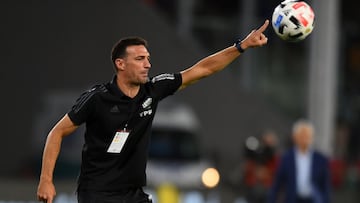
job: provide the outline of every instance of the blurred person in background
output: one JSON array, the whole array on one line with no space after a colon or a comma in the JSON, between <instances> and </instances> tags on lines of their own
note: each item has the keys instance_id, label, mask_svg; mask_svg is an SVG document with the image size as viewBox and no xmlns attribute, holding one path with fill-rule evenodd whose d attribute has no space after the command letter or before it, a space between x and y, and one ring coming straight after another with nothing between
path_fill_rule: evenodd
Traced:
<instances>
[{"instance_id":1,"label":"blurred person in background","mask_svg":"<svg viewBox=\"0 0 360 203\"><path fill-rule=\"evenodd\" d=\"M271 185L273 181L274 174L275 174L279 159L278 150L278 137L276 133L271 130L267 130L261 135L262 147L259 156L259 161L262 167L263 166L266 170L266 178L263 179L263 184L266 188L270 188Z\"/></svg>"},{"instance_id":2,"label":"blurred person in background","mask_svg":"<svg viewBox=\"0 0 360 203\"><path fill-rule=\"evenodd\" d=\"M267 38L263 33L268 26L269 22L267 19L260 28L247 35L245 39L237 41L232 45L220 51L201 60L193 66L178 73L166 73L149 78L148 74L151 67L150 60L150 54L147 48L147 42L139 37L124 38L115 44L112 50L112 60L116 74L111 81L106 83L97 85L82 94L71 109L53 128L48 134L43 154L41 171L37 194L38 200L43 202L52 203L56 193L53 181L53 174L63 138L73 132L82 124L86 123L85 142L83 146L80 174L78 179L77 198L80 203L128 202L135 203L141 203L152 202L144 192L143 188L146 184L146 176L145 172L151 128L157 105L161 100L188 86L225 68L248 48L263 46L267 43Z\"/></svg>"},{"instance_id":3,"label":"blurred person in background","mask_svg":"<svg viewBox=\"0 0 360 203\"><path fill-rule=\"evenodd\" d=\"M246 198L249 202L254 203L262 203L266 202L267 194L268 191L271 186L278 162L278 140L277 136L275 132L271 130L266 130L262 132L259 138L259 143L257 147L250 149L249 142L247 145L245 150L247 155L245 162L244 169L244 179L246 187ZM256 139L253 137L249 139Z\"/></svg>"},{"instance_id":4,"label":"blurred person in background","mask_svg":"<svg viewBox=\"0 0 360 203\"><path fill-rule=\"evenodd\" d=\"M313 124L306 120L298 120L293 126L292 132L294 147L290 149L281 157L274 181L268 196L268 203L284 202L285 203L330 203L330 170L328 158L312 147L313 142L314 130Z\"/></svg>"}]
</instances>

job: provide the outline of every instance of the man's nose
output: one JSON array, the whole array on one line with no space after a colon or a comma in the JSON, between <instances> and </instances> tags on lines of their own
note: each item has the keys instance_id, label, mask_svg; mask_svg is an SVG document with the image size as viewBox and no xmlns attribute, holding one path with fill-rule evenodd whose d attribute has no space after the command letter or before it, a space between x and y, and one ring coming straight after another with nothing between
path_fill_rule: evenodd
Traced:
<instances>
[{"instance_id":1,"label":"man's nose","mask_svg":"<svg viewBox=\"0 0 360 203\"><path fill-rule=\"evenodd\" d=\"M149 60L146 60L145 65L144 64L145 68L149 68L147 69L151 68L151 64Z\"/></svg>"}]
</instances>

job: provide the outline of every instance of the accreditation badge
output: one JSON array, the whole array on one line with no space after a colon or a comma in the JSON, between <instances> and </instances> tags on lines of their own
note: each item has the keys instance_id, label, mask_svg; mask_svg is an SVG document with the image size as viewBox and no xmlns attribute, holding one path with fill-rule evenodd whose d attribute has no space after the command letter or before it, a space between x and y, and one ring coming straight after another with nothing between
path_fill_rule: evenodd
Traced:
<instances>
[{"instance_id":1,"label":"accreditation badge","mask_svg":"<svg viewBox=\"0 0 360 203\"><path fill-rule=\"evenodd\" d=\"M130 132L125 130L121 130L116 132L112 141L107 151L109 153L120 153L130 133Z\"/></svg>"}]
</instances>

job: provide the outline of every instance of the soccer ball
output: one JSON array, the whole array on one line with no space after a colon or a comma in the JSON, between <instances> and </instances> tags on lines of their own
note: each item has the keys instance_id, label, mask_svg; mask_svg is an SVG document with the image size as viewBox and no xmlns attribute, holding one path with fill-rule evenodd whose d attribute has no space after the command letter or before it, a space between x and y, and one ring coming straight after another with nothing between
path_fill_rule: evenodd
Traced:
<instances>
[{"instance_id":1,"label":"soccer ball","mask_svg":"<svg viewBox=\"0 0 360 203\"><path fill-rule=\"evenodd\" d=\"M272 25L274 30L278 36L282 39L286 41L295 42L303 40L313 31L314 25L314 21L315 15L312 8L304 1L287 0L280 3L274 10L272 17Z\"/></svg>"}]
</instances>

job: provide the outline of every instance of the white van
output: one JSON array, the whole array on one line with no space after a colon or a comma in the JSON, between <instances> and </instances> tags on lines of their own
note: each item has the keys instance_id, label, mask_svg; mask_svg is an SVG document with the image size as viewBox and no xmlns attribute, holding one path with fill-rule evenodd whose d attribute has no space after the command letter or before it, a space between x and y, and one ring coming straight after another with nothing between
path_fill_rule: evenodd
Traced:
<instances>
[{"instance_id":1,"label":"white van","mask_svg":"<svg viewBox=\"0 0 360 203\"><path fill-rule=\"evenodd\" d=\"M213 181L212 185L208 185L206 181L210 178L214 180L213 173L203 173L210 168L214 171L214 167L210 160L206 159L203 153L203 149L199 140L199 134L200 123L195 113L191 107L183 103L176 103L168 99L168 100L160 102L154 120L151 141L149 151L149 160L147 166L147 172L148 186L154 188L158 187L162 184L167 183L171 184L182 190L202 189L206 187L211 188L217 185L219 178L215 177L215 182ZM217 170L215 170L218 175Z\"/></svg>"}]
</instances>

